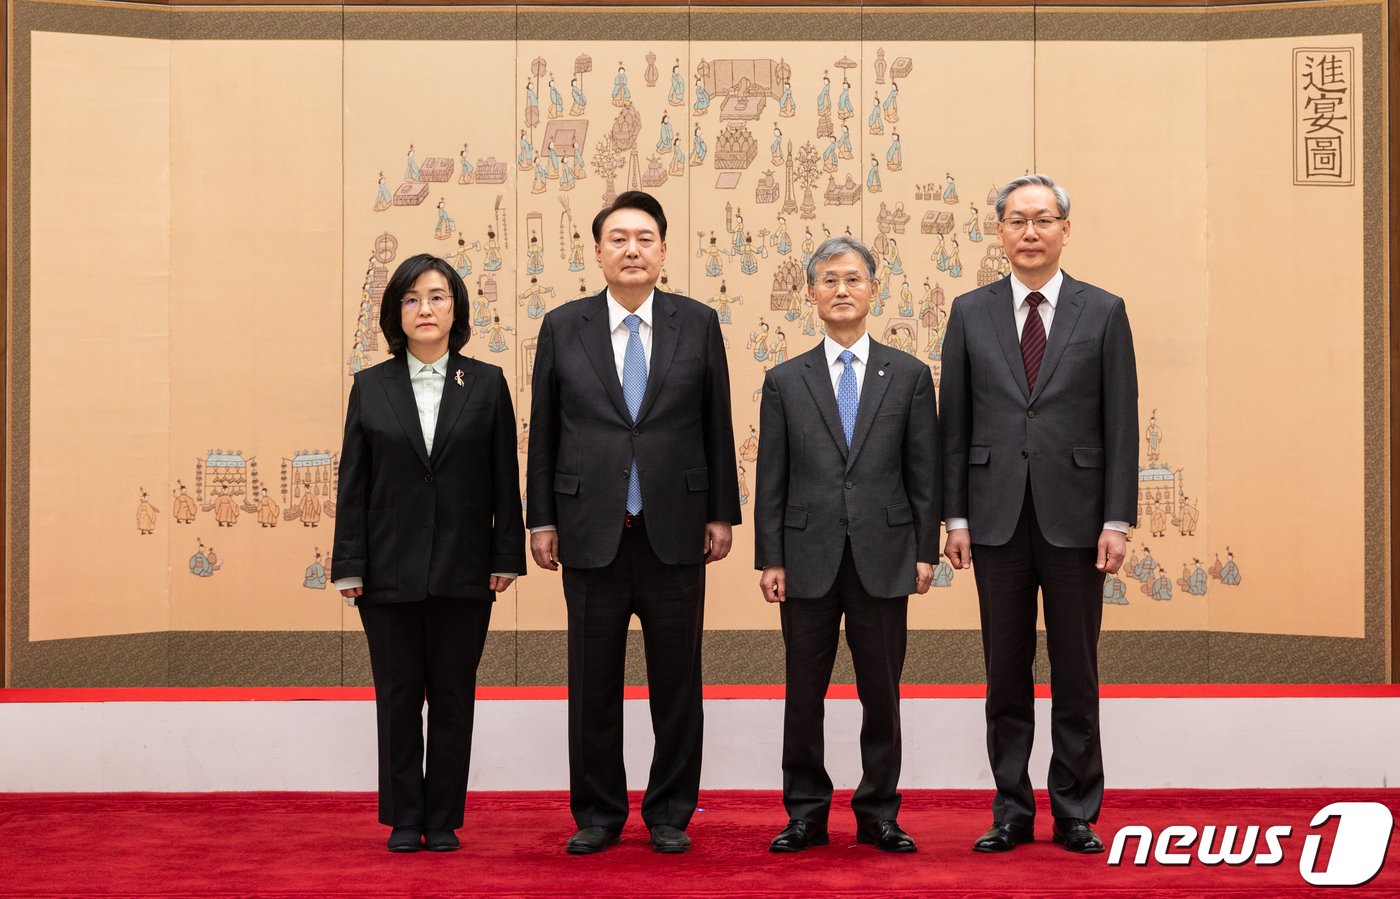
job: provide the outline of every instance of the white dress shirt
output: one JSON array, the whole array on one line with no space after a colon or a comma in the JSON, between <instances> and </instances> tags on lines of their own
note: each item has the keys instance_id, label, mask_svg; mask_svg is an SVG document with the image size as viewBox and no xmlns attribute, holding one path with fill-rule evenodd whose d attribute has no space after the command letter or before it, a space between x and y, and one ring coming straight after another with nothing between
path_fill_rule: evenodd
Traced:
<instances>
[{"instance_id":1,"label":"white dress shirt","mask_svg":"<svg viewBox=\"0 0 1400 899\"><path fill-rule=\"evenodd\" d=\"M848 349L855 356L852 362L858 397L861 393L866 366L869 356L870 338L867 331L848 348L840 345L829 336L823 338L823 348L827 359L834 395L839 395L839 380L846 366L839 360L839 355Z\"/></svg>"},{"instance_id":2,"label":"white dress shirt","mask_svg":"<svg viewBox=\"0 0 1400 899\"><path fill-rule=\"evenodd\" d=\"M630 338L630 331L624 320L628 315L635 314L642 320L638 331L643 350L645 362L649 373L653 331L652 323L655 291L651 291L634 313L630 312L617 301L609 288L606 292L606 300L610 334L618 383L622 384L624 363L627 344ZM544 524L531 528L531 532L542 532L558 530L556 524Z\"/></svg>"},{"instance_id":3,"label":"white dress shirt","mask_svg":"<svg viewBox=\"0 0 1400 899\"><path fill-rule=\"evenodd\" d=\"M406 351L405 358L420 424L427 451L431 455L446 377L447 362L450 352L445 353L433 363L424 363ZM333 589L340 590L363 587L363 577L350 577L333 581ZM493 573L493 576L515 578L517 573ZM347 604L355 606L355 598L346 597Z\"/></svg>"},{"instance_id":4,"label":"white dress shirt","mask_svg":"<svg viewBox=\"0 0 1400 899\"><path fill-rule=\"evenodd\" d=\"M1033 310L1041 316L1047 341L1050 333L1064 279L1063 270L1057 269L1056 274L1038 291L1045 299ZM1013 272L1010 276L1015 323L1018 336L1023 332L1025 324L1033 308L1025 299L1033 290L1024 285ZM969 528L968 518L946 518L945 527L948 532ZM1130 530L1126 521L1106 521L1102 529L1119 531L1126 534Z\"/></svg>"}]
</instances>

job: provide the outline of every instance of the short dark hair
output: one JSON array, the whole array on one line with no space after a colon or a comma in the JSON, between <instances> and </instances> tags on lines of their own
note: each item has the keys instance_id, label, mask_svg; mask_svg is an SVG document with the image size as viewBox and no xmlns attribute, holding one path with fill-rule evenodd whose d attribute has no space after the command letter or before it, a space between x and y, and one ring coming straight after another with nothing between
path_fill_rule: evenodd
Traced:
<instances>
[{"instance_id":1,"label":"short dark hair","mask_svg":"<svg viewBox=\"0 0 1400 899\"><path fill-rule=\"evenodd\" d=\"M655 219L660 239L666 240L667 221L660 202L652 195L643 191L627 191L618 195L612 204L600 210L594 218L592 224L592 234L596 243L601 243L602 229L605 219L614 212L625 209L636 209L645 213Z\"/></svg>"},{"instance_id":2,"label":"short dark hair","mask_svg":"<svg viewBox=\"0 0 1400 899\"><path fill-rule=\"evenodd\" d=\"M405 259L396 269L390 278L381 300L380 327L392 356L401 356L406 352L407 338L402 326L402 303L404 296L418 279L429 271L436 271L444 276L451 292L453 317L448 340L449 350L455 352L465 346L470 336L470 305L467 288L458 274L444 259L428 254L418 254Z\"/></svg>"}]
</instances>

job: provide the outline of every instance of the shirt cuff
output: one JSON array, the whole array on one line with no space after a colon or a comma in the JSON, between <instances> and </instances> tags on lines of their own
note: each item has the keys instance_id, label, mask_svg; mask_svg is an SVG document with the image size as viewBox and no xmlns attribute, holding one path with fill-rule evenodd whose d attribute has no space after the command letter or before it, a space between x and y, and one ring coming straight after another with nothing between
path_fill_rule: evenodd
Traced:
<instances>
[{"instance_id":1,"label":"shirt cuff","mask_svg":"<svg viewBox=\"0 0 1400 899\"><path fill-rule=\"evenodd\" d=\"M956 530L965 530L969 529L969 520L965 518L958 518L949 518L945 520L945 530L950 532Z\"/></svg>"},{"instance_id":2,"label":"shirt cuff","mask_svg":"<svg viewBox=\"0 0 1400 899\"><path fill-rule=\"evenodd\" d=\"M1125 521L1112 520L1104 522L1103 530L1111 530L1120 532L1125 534L1129 533L1130 529L1129 523Z\"/></svg>"},{"instance_id":3,"label":"shirt cuff","mask_svg":"<svg viewBox=\"0 0 1400 899\"><path fill-rule=\"evenodd\" d=\"M542 532L557 531L557 526L553 524L547 525L538 525L531 528L530 529L532 533L537 532Z\"/></svg>"},{"instance_id":4,"label":"shirt cuff","mask_svg":"<svg viewBox=\"0 0 1400 899\"><path fill-rule=\"evenodd\" d=\"M510 572L511 573L497 572L491 573L491 577L500 577L507 578L512 580L518 577L518 573Z\"/></svg>"},{"instance_id":5,"label":"shirt cuff","mask_svg":"<svg viewBox=\"0 0 1400 899\"><path fill-rule=\"evenodd\" d=\"M348 577L332 581L332 588L338 591L353 588L363 588L363 577ZM347 606L356 606L356 597L343 597Z\"/></svg>"}]
</instances>

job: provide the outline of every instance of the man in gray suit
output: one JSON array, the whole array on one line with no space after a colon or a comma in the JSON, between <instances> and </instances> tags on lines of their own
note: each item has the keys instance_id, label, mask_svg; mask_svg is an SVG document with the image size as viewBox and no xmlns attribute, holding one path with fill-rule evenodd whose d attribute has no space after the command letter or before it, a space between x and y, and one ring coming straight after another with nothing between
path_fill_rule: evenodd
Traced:
<instances>
[{"instance_id":1,"label":"man in gray suit","mask_svg":"<svg viewBox=\"0 0 1400 899\"><path fill-rule=\"evenodd\" d=\"M767 372L762 395L756 493L756 563L765 600L778 603L787 657L782 789L789 822L769 846L775 852L794 852L829 842L827 826L833 786L823 763L823 712L843 615L864 716L860 738L863 777L852 799L859 841L889 852L913 852L916 844L897 824L901 759L900 680L906 649L908 593L928 591L936 559L940 503L938 426L935 391L928 366L908 354L877 343L865 331L871 298L877 287L874 257L861 242L841 235L824 241L807 263L807 289L828 332L821 345Z\"/></svg>"},{"instance_id":2,"label":"man in gray suit","mask_svg":"<svg viewBox=\"0 0 1400 899\"><path fill-rule=\"evenodd\" d=\"M570 804L578 829L565 848L573 855L600 852L617 841L629 811L622 745L624 664L629 621L635 613L642 625L655 746L650 778L640 809L655 851L675 854L691 847L685 830L697 805L703 739L701 651L706 563L725 558L740 514L726 357L717 314L703 303L655 289L666 252L666 218L658 200L642 191L627 191L594 217L592 229L606 290L555 309L545 316L535 355L528 458L527 517L532 555L538 565L553 570L562 565L568 620Z\"/></svg>"},{"instance_id":3,"label":"man in gray suit","mask_svg":"<svg viewBox=\"0 0 1400 899\"><path fill-rule=\"evenodd\" d=\"M942 378L944 509L948 534L945 554L955 569L975 564L987 681L987 743L996 789L993 826L973 843L975 852L1005 852L1032 840L1035 805L1028 769L1034 726L1033 661L1036 647L1037 591L1042 594L1052 689L1052 752L1048 780L1054 840L1073 852L1103 852L1103 844L1090 826L1099 815L1104 781L1099 730L1097 656L1104 576L1117 572L1124 559L1128 526L1136 520L1138 438L1137 379L1132 337L1123 299L1065 274L1058 262L1070 235L1070 196L1050 176L1035 174L1012 180L997 195L998 237L1012 267L1013 275L954 299L943 348Z\"/></svg>"}]
</instances>

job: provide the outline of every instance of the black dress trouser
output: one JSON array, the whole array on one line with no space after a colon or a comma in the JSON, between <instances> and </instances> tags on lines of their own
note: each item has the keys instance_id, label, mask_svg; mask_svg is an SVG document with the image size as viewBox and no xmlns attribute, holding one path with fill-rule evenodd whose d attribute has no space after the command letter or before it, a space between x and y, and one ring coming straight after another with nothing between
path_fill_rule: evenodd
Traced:
<instances>
[{"instance_id":1,"label":"black dress trouser","mask_svg":"<svg viewBox=\"0 0 1400 899\"><path fill-rule=\"evenodd\" d=\"M378 739L379 821L392 827L407 826L428 830L454 830L462 826L472 737L477 667L481 656L494 603L489 600L428 597L425 601L357 606L368 641L375 689ZM428 709L426 759L423 735L423 706L426 699Z\"/></svg>"},{"instance_id":2,"label":"black dress trouser","mask_svg":"<svg viewBox=\"0 0 1400 899\"><path fill-rule=\"evenodd\" d=\"M996 787L993 809L995 820L1017 827L1031 827L1036 811L1028 767L1034 733L1034 660L1037 638L1037 592L1043 593L1043 608L1051 676L1051 758L1047 783L1052 815L1096 821L1102 804L1104 777L1100 739L1097 652L1102 617L1103 573L1096 569L1097 547L1055 547L1044 538L1037 520L1030 484L1013 538L999 546L973 544L973 571L978 590L987 685L986 713L988 754Z\"/></svg>"},{"instance_id":3,"label":"black dress trouser","mask_svg":"<svg viewBox=\"0 0 1400 899\"><path fill-rule=\"evenodd\" d=\"M579 828L597 825L620 830L629 814L623 751L623 689L628 626L633 613L640 619L644 643L651 718L655 741L653 759L640 811L647 827L668 824L685 830L697 805L701 769L703 734L701 647L703 632L704 564L670 565L658 560L643 525L623 530L619 551L611 563L600 568L563 568L563 583L568 613L568 719L571 811Z\"/></svg>"}]
</instances>

